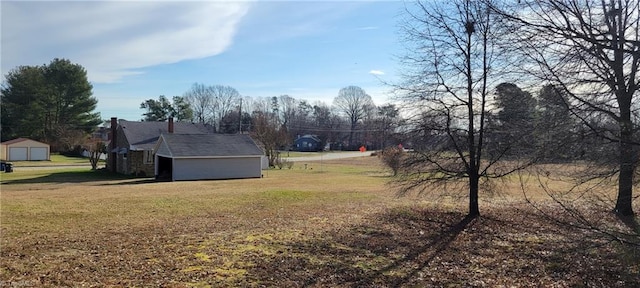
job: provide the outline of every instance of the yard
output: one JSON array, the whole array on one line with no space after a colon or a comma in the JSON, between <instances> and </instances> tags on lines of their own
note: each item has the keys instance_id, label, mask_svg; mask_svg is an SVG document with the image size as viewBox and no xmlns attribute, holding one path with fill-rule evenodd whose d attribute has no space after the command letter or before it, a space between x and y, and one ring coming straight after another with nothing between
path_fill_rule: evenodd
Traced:
<instances>
[{"instance_id":1,"label":"yard","mask_svg":"<svg viewBox=\"0 0 640 288\"><path fill-rule=\"evenodd\" d=\"M83 157L74 157L51 153L50 157L50 161L11 161L14 167L27 167L50 166L90 166L89 158ZM99 160L99 166L104 166L105 160Z\"/></svg>"},{"instance_id":2,"label":"yard","mask_svg":"<svg viewBox=\"0 0 640 288\"><path fill-rule=\"evenodd\" d=\"M161 182L112 176L83 169L18 171L1 175L1 225L0 286L41 287L78 286L253 287L435 287L576 287L640 287L640 251L610 240L595 231L568 227L543 217L524 201L518 185L505 184L501 193L481 194L481 218L467 220L465 197L431 195L398 197L388 183L389 175L374 156L351 159L311 162L305 167L297 164L290 170L266 170L262 179L179 182ZM628 229L608 212L594 212L587 216L612 227ZM539 201L547 201L531 182L525 189ZM545 209L559 219L567 219L561 210L550 204Z\"/></svg>"}]
</instances>

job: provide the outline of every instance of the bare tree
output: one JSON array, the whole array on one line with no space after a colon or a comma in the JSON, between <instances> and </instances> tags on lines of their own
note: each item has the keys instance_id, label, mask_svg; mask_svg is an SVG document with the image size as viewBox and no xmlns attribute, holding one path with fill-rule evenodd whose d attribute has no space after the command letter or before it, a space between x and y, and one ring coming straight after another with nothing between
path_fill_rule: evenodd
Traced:
<instances>
[{"instance_id":1,"label":"bare tree","mask_svg":"<svg viewBox=\"0 0 640 288\"><path fill-rule=\"evenodd\" d=\"M209 123L211 120L212 107L215 100L213 93L210 87L204 85L199 83L194 83L190 89L186 93L185 91L184 97L190 105L193 112L193 117L196 122L202 124Z\"/></svg>"},{"instance_id":2,"label":"bare tree","mask_svg":"<svg viewBox=\"0 0 640 288\"><path fill-rule=\"evenodd\" d=\"M340 112L344 113L349 120L350 126L348 145L351 149L354 144L353 138L358 122L362 120L367 114L370 111L371 107L375 107L371 98L362 88L355 86L349 86L344 88L340 89L338 96L334 99L333 104Z\"/></svg>"},{"instance_id":3,"label":"bare tree","mask_svg":"<svg viewBox=\"0 0 640 288\"><path fill-rule=\"evenodd\" d=\"M297 103L296 99L288 95L282 95L278 97L279 107L280 120L282 124L286 131L289 131L290 124L295 116Z\"/></svg>"},{"instance_id":4,"label":"bare tree","mask_svg":"<svg viewBox=\"0 0 640 288\"><path fill-rule=\"evenodd\" d=\"M270 104L271 98L267 98L262 101L254 101L254 109L252 113L252 129L251 134L262 146L269 161L269 166L275 166L278 159L278 149L286 143L287 136L279 122L278 117L274 112L270 111Z\"/></svg>"},{"instance_id":5,"label":"bare tree","mask_svg":"<svg viewBox=\"0 0 640 288\"><path fill-rule=\"evenodd\" d=\"M89 153L89 160L92 167L92 170L97 170L97 167L102 155L103 154L107 155L107 147L106 145L103 141L99 140L95 140L93 139L88 141L85 145L85 150L86 148Z\"/></svg>"},{"instance_id":6,"label":"bare tree","mask_svg":"<svg viewBox=\"0 0 640 288\"><path fill-rule=\"evenodd\" d=\"M496 9L512 23L511 35L517 52L522 51L523 63L533 63L523 68L567 96L566 104L570 111L596 134L612 143L616 143L618 152L617 159L612 159L611 174L618 176L618 192L614 211L620 215L633 215L632 202L633 176L638 162L637 143L634 139L634 134L638 127L633 116L637 101L634 97L639 88L638 67L640 63L640 1L608 0L523 0L513 7L515 12L508 12L503 9ZM615 130L603 129L597 124L602 122L592 120L605 117L617 123Z\"/></svg>"},{"instance_id":7,"label":"bare tree","mask_svg":"<svg viewBox=\"0 0 640 288\"><path fill-rule=\"evenodd\" d=\"M492 14L485 1L453 0L445 1L418 2L415 7L407 8L408 20L404 27L409 54L401 61L405 68L404 81L396 86L396 93L404 104L405 112L412 111L413 128L409 133L422 136L413 140L415 152L409 154L404 162L403 176L399 180L405 192L416 189L422 193L432 184L446 185L464 183L468 186L469 204L468 216L473 217L480 215L478 199L481 179L504 176L523 167L529 162L506 165L498 162L508 149L485 149L490 143L485 142L488 131L486 125L492 93L490 87L494 87L498 81L502 82L502 73L499 69L505 55L498 44L498 31Z\"/></svg>"},{"instance_id":8,"label":"bare tree","mask_svg":"<svg viewBox=\"0 0 640 288\"><path fill-rule=\"evenodd\" d=\"M238 102L240 101L241 97L240 93L234 88L229 86L215 85L210 87L214 100L213 107L212 105L214 125L216 125L216 130L220 130L220 125L223 118L227 114L238 106Z\"/></svg>"}]
</instances>

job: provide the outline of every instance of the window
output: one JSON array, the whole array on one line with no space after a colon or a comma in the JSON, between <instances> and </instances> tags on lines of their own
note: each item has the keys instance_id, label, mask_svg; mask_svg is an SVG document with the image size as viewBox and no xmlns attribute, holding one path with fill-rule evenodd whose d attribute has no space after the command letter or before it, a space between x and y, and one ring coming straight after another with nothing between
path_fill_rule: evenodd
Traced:
<instances>
[{"instance_id":1,"label":"window","mask_svg":"<svg viewBox=\"0 0 640 288\"><path fill-rule=\"evenodd\" d=\"M151 150L146 150L142 152L144 153L143 158L144 164L153 164L154 162L154 158L153 151Z\"/></svg>"}]
</instances>

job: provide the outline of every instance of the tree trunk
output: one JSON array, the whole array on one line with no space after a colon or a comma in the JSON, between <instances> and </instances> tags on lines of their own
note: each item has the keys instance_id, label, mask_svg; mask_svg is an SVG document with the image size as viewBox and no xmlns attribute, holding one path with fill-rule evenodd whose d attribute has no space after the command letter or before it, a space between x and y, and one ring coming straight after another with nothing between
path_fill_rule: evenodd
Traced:
<instances>
[{"instance_id":1,"label":"tree trunk","mask_svg":"<svg viewBox=\"0 0 640 288\"><path fill-rule=\"evenodd\" d=\"M97 170L97 165L100 155L99 153L95 151L91 151L90 154L90 158L89 156L90 163L92 167L92 170Z\"/></svg>"},{"instance_id":2,"label":"tree trunk","mask_svg":"<svg viewBox=\"0 0 640 288\"><path fill-rule=\"evenodd\" d=\"M479 207L478 195L479 189L479 178L478 173L475 173L472 171L469 176L469 208L468 217L476 217L480 216Z\"/></svg>"},{"instance_id":3,"label":"tree trunk","mask_svg":"<svg viewBox=\"0 0 640 288\"><path fill-rule=\"evenodd\" d=\"M614 211L621 216L630 216L634 214L632 207L632 194L633 176L636 156L633 150L633 147L631 143L632 138L631 121L626 119L620 121L620 168L618 193L616 205Z\"/></svg>"},{"instance_id":4,"label":"tree trunk","mask_svg":"<svg viewBox=\"0 0 640 288\"><path fill-rule=\"evenodd\" d=\"M348 149L352 149L354 147L353 142L353 138L354 132L356 125L354 122L352 122L350 128L349 138L348 143Z\"/></svg>"},{"instance_id":5,"label":"tree trunk","mask_svg":"<svg viewBox=\"0 0 640 288\"><path fill-rule=\"evenodd\" d=\"M467 20L466 27L467 36L466 57L466 68L467 88L468 104L467 102L468 116L468 145L469 159L468 163L469 191L469 212L468 217L476 217L480 215L478 201L479 179L478 167L481 161L475 157L480 147L476 147L475 130L474 119L475 121L473 90L473 76L471 64L472 46L471 48L472 36L475 30L474 22ZM471 18L467 10L467 19L471 19Z\"/></svg>"}]
</instances>

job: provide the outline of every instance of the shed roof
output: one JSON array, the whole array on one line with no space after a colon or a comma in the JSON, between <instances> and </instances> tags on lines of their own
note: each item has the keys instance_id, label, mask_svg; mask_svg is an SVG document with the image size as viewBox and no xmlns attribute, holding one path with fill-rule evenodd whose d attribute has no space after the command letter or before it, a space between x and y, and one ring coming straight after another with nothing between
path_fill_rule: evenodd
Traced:
<instances>
[{"instance_id":1,"label":"shed roof","mask_svg":"<svg viewBox=\"0 0 640 288\"><path fill-rule=\"evenodd\" d=\"M50 145L49 144L41 142L32 139L26 138L21 138L23 137L19 138L18 138L10 140L0 143L2 145L9 145L26 141L31 141L39 143L46 145Z\"/></svg>"},{"instance_id":2,"label":"shed roof","mask_svg":"<svg viewBox=\"0 0 640 288\"><path fill-rule=\"evenodd\" d=\"M249 156L264 155L263 149L259 148L250 136L245 134L162 134L159 144L164 144L168 149L172 157L214 157L237 156Z\"/></svg>"},{"instance_id":3,"label":"shed roof","mask_svg":"<svg viewBox=\"0 0 640 288\"><path fill-rule=\"evenodd\" d=\"M119 125L122 129L127 140L132 147L129 147L134 150L152 150L157 142L161 134L168 133L168 122L152 121L134 121L120 120ZM174 122L174 134L206 134L211 132L205 125L185 122Z\"/></svg>"},{"instance_id":4,"label":"shed roof","mask_svg":"<svg viewBox=\"0 0 640 288\"><path fill-rule=\"evenodd\" d=\"M297 138L296 141L300 139L311 139L318 142L322 142L321 141L316 135L307 134Z\"/></svg>"}]
</instances>

